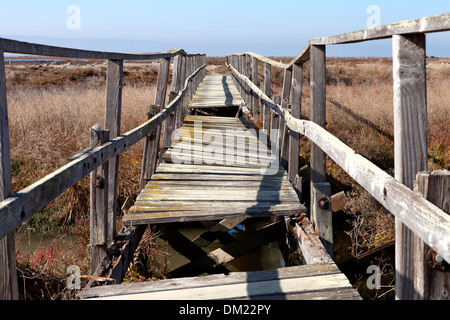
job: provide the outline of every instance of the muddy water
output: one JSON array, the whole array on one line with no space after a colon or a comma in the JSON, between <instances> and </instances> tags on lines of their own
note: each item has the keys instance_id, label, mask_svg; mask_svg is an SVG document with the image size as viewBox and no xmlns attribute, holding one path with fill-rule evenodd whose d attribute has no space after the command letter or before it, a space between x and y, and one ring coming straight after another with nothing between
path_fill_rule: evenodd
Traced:
<instances>
[{"instance_id":1,"label":"muddy water","mask_svg":"<svg viewBox=\"0 0 450 320\"><path fill-rule=\"evenodd\" d=\"M33 254L39 252L43 248L47 248L53 244L54 248L64 252L71 251L75 250L79 245L76 238L72 234L68 232L36 232L30 229L22 229L16 233L16 250L20 250L27 254Z\"/></svg>"}]
</instances>

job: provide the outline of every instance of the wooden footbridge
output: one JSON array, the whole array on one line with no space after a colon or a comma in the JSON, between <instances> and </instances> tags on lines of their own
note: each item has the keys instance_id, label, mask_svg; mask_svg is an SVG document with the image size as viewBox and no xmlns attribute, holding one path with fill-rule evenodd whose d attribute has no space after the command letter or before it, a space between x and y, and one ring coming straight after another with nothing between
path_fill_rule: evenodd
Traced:
<instances>
[{"instance_id":1,"label":"wooden footbridge","mask_svg":"<svg viewBox=\"0 0 450 320\"><path fill-rule=\"evenodd\" d=\"M333 262L333 238L330 185L326 182L326 160L328 155L397 218L396 265L396 294L399 299L429 299L448 298L449 277L444 268L430 268L430 250L435 249L434 265L445 265L450 259L450 218L448 214L448 173L427 174L425 43L425 33L450 30L450 13L324 38L314 38L288 65L251 53L227 55L228 75L206 74L205 55L188 54L182 50L150 54L120 54L61 48L0 39L0 127L1 131L0 238L0 296L6 299L18 299L17 274L15 268L14 229L85 176L91 175L91 280L76 296L83 299L361 299L346 277ZM16 194L12 194L7 109L4 52L64 57L107 59L107 92L104 130L98 124L91 129L91 147L73 156L65 166ZM326 46L380 39L393 38L394 93L396 161L395 179L381 170L326 131ZM160 60L155 101L150 107L148 121L126 133L120 133L123 60ZM161 231L161 237L191 262L170 271L171 279L144 283L120 284L143 234L149 225ZM123 229L116 235L118 163L120 154L142 139L145 141L139 195L124 204ZM230 272L226 264L263 244L278 241L286 267L270 270ZM310 171L310 203L303 204L299 162L299 134L312 140ZM300 119L303 81L303 64L310 62L311 82L311 121ZM257 218L265 220L265 225L241 237L234 237L230 229ZM280 96L271 94L271 66L284 69L283 91ZM189 239L175 225L185 222L201 222L207 230ZM233 117L200 115L206 111L219 111L225 109L236 109ZM264 64L264 83L258 83L258 63ZM288 258L292 252L300 253L301 263L292 263ZM211 250L207 247L218 240L222 246ZM255 117L262 118L262 126L257 124ZM173 79L168 89L170 71ZM418 187L413 191L415 180Z\"/></svg>"}]
</instances>

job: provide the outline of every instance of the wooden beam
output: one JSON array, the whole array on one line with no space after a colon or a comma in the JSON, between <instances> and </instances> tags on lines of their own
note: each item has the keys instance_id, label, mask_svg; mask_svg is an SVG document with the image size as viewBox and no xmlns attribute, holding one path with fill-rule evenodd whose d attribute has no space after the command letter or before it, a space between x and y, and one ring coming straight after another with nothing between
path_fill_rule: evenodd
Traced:
<instances>
[{"instance_id":1,"label":"wooden beam","mask_svg":"<svg viewBox=\"0 0 450 320\"><path fill-rule=\"evenodd\" d=\"M108 238L109 206L108 198L109 192L109 185L107 181L109 174L109 162L107 162L91 172L90 177L90 247L91 245L90 273L93 274L106 253L106 250L109 243ZM95 148L102 145L109 140L109 131L102 131L99 123L90 129L91 143L91 147Z\"/></svg>"},{"instance_id":2,"label":"wooden beam","mask_svg":"<svg viewBox=\"0 0 450 320\"><path fill-rule=\"evenodd\" d=\"M120 135L121 119L122 94L123 80L123 60L108 60L107 67L106 101L105 116L105 130L109 131L109 139L114 139ZM116 226L118 181L119 157L117 156L109 161L108 166L108 176L105 178L108 185L107 191L108 189L107 199L108 203L107 208L107 243L110 243L113 239L115 235Z\"/></svg>"},{"instance_id":3,"label":"wooden beam","mask_svg":"<svg viewBox=\"0 0 450 320\"><path fill-rule=\"evenodd\" d=\"M425 34L415 34L413 35L393 35L393 70L394 92L394 106L395 178L412 190L417 172L427 170L427 106ZM396 219L396 299L414 299L414 262L414 235L408 228L404 226L400 219Z\"/></svg>"},{"instance_id":4,"label":"wooden beam","mask_svg":"<svg viewBox=\"0 0 450 320\"><path fill-rule=\"evenodd\" d=\"M404 224L446 259L450 260L450 226L450 217L443 211L418 195L408 187L398 181L347 146L337 138L318 125L310 121L296 119L286 113L286 122L290 128L304 135L320 147L334 161L389 211L395 216L400 218Z\"/></svg>"},{"instance_id":5,"label":"wooden beam","mask_svg":"<svg viewBox=\"0 0 450 320\"><path fill-rule=\"evenodd\" d=\"M399 34L406 35L406 34L427 33L450 31L450 13L446 13L438 15L411 20L402 21L367 29L346 33L339 35L320 38L314 38L310 40L312 44L323 45L352 43L389 38Z\"/></svg>"},{"instance_id":6,"label":"wooden beam","mask_svg":"<svg viewBox=\"0 0 450 320\"><path fill-rule=\"evenodd\" d=\"M301 115L302 85L303 87L303 65L294 65L292 73L292 94L291 115L294 117L299 119ZM292 183L295 182L296 177L299 171L300 145L300 134L290 129L289 138L289 148L288 171L289 179Z\"/></svg>"},{"instance_id":7,"label":"wooden beam","mask_svg":"<svg viewBox=\"0 0 450 320\"><path fill-rule=\"evenodd\" d=\"M4 200L12 194L10 151L9 129L5 70L4 53L0 49L0 200ZM18 300L18 287L16 265L15 238L14 226L8 231L6 236L4 235L0 236L0 300Z\"/></svg>"},{"instance_id":8,"label":"wooden beam","mask_svg":"<svg viewBox=\"0 0 450 320\"><path fill-rule=\"evenodd\" d=\"M450 300L449 290L450 278L449 261L438 261L437 255L435 251L427 245L419 238L415 235L414 248L414 299L419 300ZM427 172L418 172L417 177L415 191L440 208L449 214L450 212L450 171L436 171L431 174Z\"/></svg>"},{"instance_id":9,"label":"wooden beam","mask_svg":"<svg viewBox=\"0 0 450 320\"><path fill-rule=\"evenodd\" d=\"M151 178L156 169L158 159L160 144L161 126L158 126L145 141L140 183L140 189L144 188L146 184ZM170 59L161 59L160 61L156 89L155 104L151 106L151 110L149 112L149 117L160 111L164 108L167 90L169 73L170 63ZM191 91L191 88L187 89Z\"/></svg>"}]
</instances>

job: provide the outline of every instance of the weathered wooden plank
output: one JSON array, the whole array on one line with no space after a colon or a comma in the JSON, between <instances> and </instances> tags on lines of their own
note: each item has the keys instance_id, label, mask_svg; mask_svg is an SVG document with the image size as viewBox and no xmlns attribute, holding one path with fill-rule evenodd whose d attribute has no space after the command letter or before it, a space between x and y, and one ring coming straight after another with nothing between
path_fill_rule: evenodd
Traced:
<instances>
[{"instance_id":1,"label":"weathered wooden plank","mask_svg":"<svg viewBox=\"0 0 450 320\"><path fill-rule=\"evenodd\" d=\"M113 139L120 135L121 120L123 75L123 60L108 60L107 68L105 120L105 130L109 130L109 135L108 140ZM113 239L115 235L116 225L117 199L119 160L118 156L109 161L108 166L108 176L104 177L108 187L107 199L108 203L107 208L106 232L107 238L106 240L109 244Z\"/></svg>"},{"instance_id":2,"label":"weathered wooden plank","mask_svg":"<svg viewBox=\"0 0 450 320\"><path fill-rule=\"evenodd\" d=\"M158 126L145 141L140 182L140 188L142 189L149 180L155 171L157 165L160 145L161 126ZM170 59L160 59L156 89L155 100L149 112L150 116L153 116L156 112L160 112L164 108L167 90L170 66Z\"/></svg>"},{"instance_id":3,"label":"weathered wooden plank","mask_svg":"<svg viewBox=\"0 0 450 320\"><path fill-rule=\"evenodd\" d=\"M313 209L311 215L311 221L319 235L320 239L322 242L329 255L332 257L334 256L333 251L333 225L331 205L331 187L329 183L315 183L311 200L311 206L316 206L314 211Z\"/></svg>"},{"instance_id":4,"label":"weathered wooden plank","mask_svg":"<svg viewBox=\"0 0 450 320\"><path fill-rule=\"evenodd\" d=\"M402 21L367 29L346 33L339 35L320 38L314 38L310 40L312 44L322 45L339 44L353 43L365 41L389 38L399 34L431 33L435 32L448 31L450 30L450 13L446 13L438 15L411 20Z\"/></svg>"},{"instance_id":5,"label":"weathered wooden plank","mask_svg":"<svg viewBox=\"0 0 450 320\"><path fill-rule=\"evenodd\" d=\"M118 60L155 60L174 57L179 54L186 54L184 50L180 49L176 49L166 52L157 53L133 54L95 51L89 50L75 49L38 44L2 38L0 38L0 50L6 52L26 54L46 56L50 56L74 58L93 59Z\"/></svg>"},{"instance_id":6,"label":"weathered wooden plank","mask_svg":"<svg viewBox=\"0 0 450 320\"><path fill-rule=\"evenodd\" d=\"M335 264L325 264L323 265L306 265L260 271L246 272L232 272L227 275L223 274L184 278L170 279L155 282L124 284L119 286L103 287L96 287L85 290L78 293L78 298L84 299L113 296L127 294L136 294L156 292L164 292L168 290L179 290L192 288L207 289L207 287L228 285L232 285L242 283L251 283L276 280L286 280L298 278L307 278L317 276L340 274L340 271Z\"/></svg>"},{"instance_id":7,"label":"weathered wooden plank","mask_svg":"<svg viewBox=\"0 0 450 320\"><path fill-rule=\"evenodd\" d=\"M395 143L394 150L395 156L394 160L395 174L396 179L413 190L415 177L418 172L427 170L427 107L426 80L426 66L425 35L421 34L413 35L393 35L393 70L394 92L394 139ZM413 299L414 295L414 262L414 234L406 227L402 223L400 219L396 219L396 298L401 299Z\"/></svg>"},{"instance_id":8,"label":"weathered wooden plank","mask_svg":"<svg viewBox=\"0 0 450 320\"><path fill-rule=\"evenodd\" d=\"M414 243L414 299L419 300L449 300L450 298L448 285L450 284L450 273L448 269L448 261L442 261L439 263L434 251L419 238L416 235ZM436 171L431 174L427 172L419 172L417 175L415 191L437 206L442 209L447 213L450 213L450 171ZM433 269L427 261L431 261L436 264L436 268Z\"/></svg>"},{"instance_id":9,"label":"weathered wooden plank","mask_svg":"<svg viewBox=\"0 0 450 320\"><path fill-rule=\"evenodd\" d=\"M301 251L303 263L307 265L318 265L334 263L331 257L327 252L323 244L320 240L319 235L316 231L313 226L307 218L303 217L300 221L295 223L295 227L297 235L297 248Z\"/></svg>"},{"instance_id":10,"label":"weathered wooden plank","mask_svg":"<svg viewBox=\"0 0 450 320\"><path fill-rule=\"evenodd\" d=\"M125 225L134 225L160 223L187 222L192 221L205 221L221 219L248 218L256 218L272 216L286 216L295 215L302 212L306 212L306 208L300 204L293 202L289 203L269 202L250 202L252 201L243 202L233 201L232 207L229 202L225 202L215 201L213 205L211 201L203 202L190 201L189 203L183 202L179 202L179 211L174 205L175 201L168 201L163 204L167 206L165 210L164 207L155 208L153 204L158 204L158 202L152 202L151 206L143 207L135 206L130 209L128 215L124 216L122 223Z\"/></svg>"},{"instance_id":11,"label":"weathered wooden plank","mask_svg":"<svg viewBox=\"0 0 450 320\"><path fill-rule=\"evenodd\" d=\"M331 198L331 206L332 212L337 212L342 210L347 206L348 200L346 196L344 191L342 191L338 193L333 195Z\"/></svg>"},{"instance_id":12,"label":"weathered wooden plank","mask_svg":"<svg viewBox=\"0 0 450 320\"><path fill-rule=\"evenodd\" d=\"M10 153L9 126L7 102L6 81L5 72L4 53L0 49L0 200L4 200L10 196L12 192L11 172ZM14 227L0 237L0 300L18 300L18 289L16 265L15 233Z\"/></svg>"},{"instance_id":13,"label":"weathered wooden plank","mask_svg":"<svg viewBox=\"0 0 450 320\"><path fill-rule=\"evenodd\" d=\"M167 290L163 292L150 292L131 294L123 294L116 296L109 296L103 297L100 299L121 300L156 300L160 299L181 300L237 299L254 298L263 296L265 297L284 296L292 294L298 294L298 299L308 299L310 292L320 292L326 290L332 290L337 291L349 289L349 282L343 274L334 274L330 275L316 276L287 279L280 279L265 281L248 283L244 282L231 285L221 285L196 288L191 288L172 290ZM305 293L304 297L299 293Z\"/></svg>"},{"instance_id":14,"label":"weathered wooden plank","mask_svg":"<svg viewBox=\"0 0 450 320\"><path fill-rule=\"evenodd\" d=\"M318 125L309 121L296 119L286 113L287 124L292 129L306 136L316 144L345 171L387 209L395 216L400 218L404 224L446 259L450 261L450 218L446 213L418 195L401 183L360 155Z\"/></svg>"},{"instance_id":15,"label":"weathered wooden plank","mask_svg":"<svg viewBox=\"0 0 450 320\"><path fill-rule=\"evenodd\" d=\"M259 60L272 66L273 66L284 69L288 66L285 64L274 60L260 55L252 52L244 52L246 53L242 53L232 54L228 56L234 56L239 57L245 55L247 55L255 58Z\"/></svg>"},{"instance_id":16,"label":"weathered wooden plank","mask_svg":"<svg viewBox=\"0 0 450 320\"><path fill-rule=\"evenodd\" d=\"M291 115L296 118L300 118L301 114L302 87L303 83L303 65L294 65L292 72L292 96ZM294 182L299 170L300 146L300 137L299 133L290 130L289 137L289 152L288 166L289 181Z\"/></svg>"}]
</instances>

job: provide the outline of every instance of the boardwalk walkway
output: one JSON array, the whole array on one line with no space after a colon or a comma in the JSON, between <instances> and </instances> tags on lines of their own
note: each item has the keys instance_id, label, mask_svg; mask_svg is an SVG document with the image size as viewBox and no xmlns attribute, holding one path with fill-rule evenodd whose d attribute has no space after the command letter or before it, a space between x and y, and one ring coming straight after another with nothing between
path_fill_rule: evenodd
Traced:
<instances>
[{"instance_id":1,"label":"boardwalk walkway","mask_svg":"<svg viewBox=\"0 0 450 320\"><path fill-rule=\"evenodd\" d=\"M248 218L296 215L306 211L288 179L285 169L279 166L278 159L268 150L266 136L258 137L258 130L244 120L237 118L187 115L151 179L123 219L124 226L155 224L163 231L163 235L175 249L187 257L191 262L171 272L171 276L182 277L143 284L123 284L114 286L89 288L80 293L79 297L83 299L99 298L104 299L247 299L251 298L280 299L359 299L358 294L352 288L348 280L333 263L318 265L306 265L262 271L228 273L224 264L264 244L282 239L286 232L283 220L275 221L243 238L235 239L227 232ZM189 108L207 108L240 106L243 101L229 77L218 75L208 75L200 86ZM193 240L189 240L169 224L202 220L210 229ZM208 253L203 248L218 238L225 246ZM207 276L200 276L203 272L214 273Z\"/></svg>"}]
</instances>

